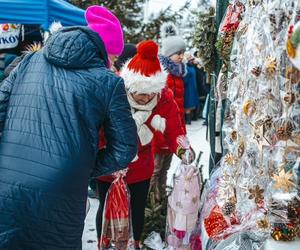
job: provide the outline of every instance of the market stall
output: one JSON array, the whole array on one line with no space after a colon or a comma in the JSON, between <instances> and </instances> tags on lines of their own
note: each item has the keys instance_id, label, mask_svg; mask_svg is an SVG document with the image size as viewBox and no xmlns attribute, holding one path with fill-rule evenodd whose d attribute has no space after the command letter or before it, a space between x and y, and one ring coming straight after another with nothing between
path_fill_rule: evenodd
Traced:
<instances>
[{"instance_id":1,"label":"market stall","mask_svg":"<svg viewBox=\"0 0 300 250\"><path fill-rule=\"evenodd\" d=\"M227 103L223 116L217 108L216 116L222 125L222 144L224 155L218 166L213 172L206 188L204 205L201 212L202 249L229 249L233 250L242 249L299 249L300 225L300 119L300 10L299 1L293 0L258 1L241 1L237 0L230 2L220 28L216 46L224 63L218 78L216 89L218 103Z\"/></svg>"},{"instance_id":2,"label":"market stall","mask_svg":"<svg viewBox=\"0 0 300 250\"><path fill-rule=\"evenodd\" d=\"M81 9L63 0L2 0L0 3L1 14L0 17L0 23L7 23L30 24L40 24L46 30L53 21L60 21L63 26L82 25L87 25L84 16L84 10Z\"/></svg>"}]
</instances>

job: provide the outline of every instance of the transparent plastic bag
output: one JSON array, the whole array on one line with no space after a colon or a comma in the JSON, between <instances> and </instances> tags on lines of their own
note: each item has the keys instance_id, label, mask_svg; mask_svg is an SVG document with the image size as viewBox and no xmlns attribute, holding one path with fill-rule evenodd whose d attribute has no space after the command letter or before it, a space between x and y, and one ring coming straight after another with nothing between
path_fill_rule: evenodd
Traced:
<instances>
[{"instance_id":1,"label":"transparent plastic bag","mask_svg":"<svg viewBox=\"0 0 300 250\"><path fill-rule=\"evenodd\" d=\"M166 245L162 240L160 234L156 232L151 232L147 238L145 239L144 244L151 249L156 250L167 250L169 249Z\"/></svg>"},{"instance_id":2,"label":"transparent plastic bag","mask_svg":"<svg viewBox=\"0 0 300 250\"><path fill-rule=\"evenodd\" d=\"M121 171L115 174L115 179L112 183L107 193L104 209L103 217L102 230L101 249L109 249L122 250L127 249L127 246L132 234L131 223L130 195L128 187L124 180L124 176L126 175L126 171Z\"/></svg>"},{"instance_id":3,"label":"transparent plastic bag","mask_svg":"<svg viewBox=\"0 0 300 250\"><path fill-rule=\"evenodd\" d=\"M272 1L253 1L246 5L246 10L235 34L230 57L230 62L226 65L228 69L226 83L228 88L226 93L227 103L223 128L224 147L225 152L218 169L212 174L207 190L204 205L201 211L201 229L203 248L209 244L214 249L244 249L243 242L251 242L253 237L244 239L245 234L253 234L258 238L259 247L269 237L280 240L292 240L300 229L295 214L300 212L299 203L299 168L295 167L300 147L300 73L289 61L286 54L286 44L290 22L294 22L296 9L300 7L300 2L295 0L274 0ZM279 188L283 184L288 187ZM222 36L222 25L220 31Z\"/></svg>"},{"instance_id":4,"label":"transparent plastic bag","mask_svg":"<svg viewBox=\"0 0 300 250\"><path fill-rule=\"evenodd\" d=\"M189 246L190 242L190 237L195 229L198 220L198 216L200 205L201 183L199 174L199 170L193 165L185 165L181 163L178 167L175 174L173 178L173 188L168 200L167 226L166 235L166 240L169 246L175 249L184 249Z\"/></svg>"},{"instance_id":5,"label":"transparent plastic bag","mask_svg":"<svg viewBox=\"0 0 300 250\"><path fill-rule=\"evenodd\" d=\"M285 149L283 162L278 162L276 168L270 171L273 171L272 181L269 188L268 205L270 217L270 221L272 228L271 236L278 241L292 241L300 236L300 210L299 183L300 157L296 159L294 157L300 153L299 150L297 154L290 149ZM290 153L286 152L290 150Z\"/></svg>"}]
</instances>

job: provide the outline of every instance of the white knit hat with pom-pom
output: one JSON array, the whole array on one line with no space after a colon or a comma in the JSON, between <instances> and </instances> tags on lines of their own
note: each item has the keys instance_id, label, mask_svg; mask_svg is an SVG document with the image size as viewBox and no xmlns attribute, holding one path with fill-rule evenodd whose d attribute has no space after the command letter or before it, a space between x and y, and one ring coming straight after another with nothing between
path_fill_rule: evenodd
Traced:
<instances>
[{"instance_id":1,"label":"white knit hat with pom-pom","mask_svg":"<svg viewBox=\"0 0 300 250\"><path fill-rule=\"evenodd\" d=\"M49 28L49 30L44 33L44 42L43 40L44 44L48 39L50 36L51 35L56 32L63 27L61 23L62 22L57 21L53 21L55 22L52 22Z\"/></svg>"},{"instance_id":2,"label":"white knit hat with pom-pom","mask_svg":"<svg viewBox=\"0 0 300 250\"><path fill-rule=\"evenodd\" d=\"M162 24L160 31L160 35L162 40L161 45L161 54L164 56L169 57L179 52L184 52L186 48L186 45L183 39L179 34L178 29L175 25L174 23L169 22L167 23Z\"/></svg>"}]
</instances>

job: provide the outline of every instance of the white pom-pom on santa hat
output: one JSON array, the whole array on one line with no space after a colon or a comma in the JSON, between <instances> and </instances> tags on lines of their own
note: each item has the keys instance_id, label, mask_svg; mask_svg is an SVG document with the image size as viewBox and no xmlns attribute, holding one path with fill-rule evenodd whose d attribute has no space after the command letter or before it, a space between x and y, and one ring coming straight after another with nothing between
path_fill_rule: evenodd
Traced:
<instances>
[{"instance_id":1,"label":"white pom-pom on santa hat","mask_svg":"<svg viewBox=\"0 0 300 250\"><path fill-rule=\"evenodd\" d=\"M154 116L151 121L151 125L156 131L160 131L160 132L164 133L166 126L166 119L162 117L159 115L154 115Z\"/></svg>"}]
</instances>

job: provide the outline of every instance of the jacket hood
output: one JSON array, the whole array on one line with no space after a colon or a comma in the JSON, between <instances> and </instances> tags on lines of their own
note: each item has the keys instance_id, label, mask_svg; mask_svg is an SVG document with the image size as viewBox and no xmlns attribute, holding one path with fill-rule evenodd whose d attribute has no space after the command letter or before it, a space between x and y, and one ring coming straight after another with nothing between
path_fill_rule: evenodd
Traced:
<instances>
[{"instance_id":1,"label":"jacket hood","mask_svg":"<svg viewBox=\"0 0 300 250\"><path fill-rule=\"evenodd\" d=\"M52 64L65 68L87 68L99 66L108 66L108 58L103 41L101 39L98 34L90 30L89 28L81 26L77 26L75 27L68 27L60 29L59 31L50 36L46 43L44 48L43 53L47 61Z\"/></svg>"}]
</instances>

